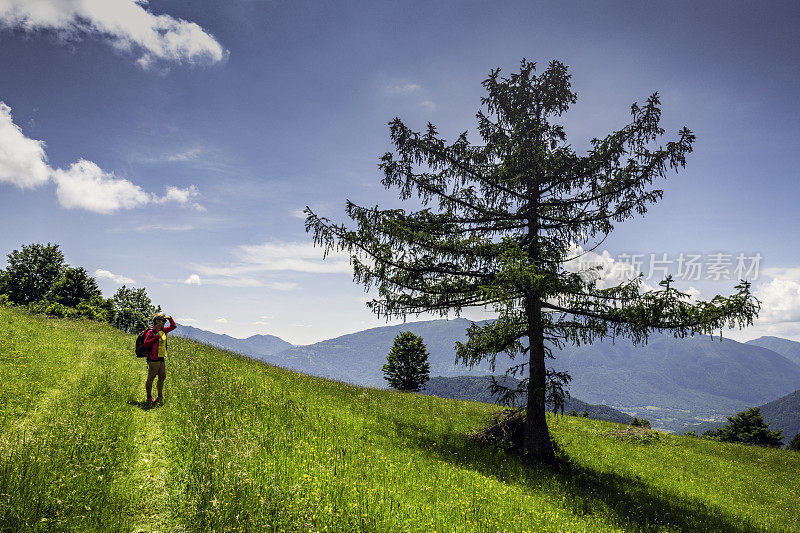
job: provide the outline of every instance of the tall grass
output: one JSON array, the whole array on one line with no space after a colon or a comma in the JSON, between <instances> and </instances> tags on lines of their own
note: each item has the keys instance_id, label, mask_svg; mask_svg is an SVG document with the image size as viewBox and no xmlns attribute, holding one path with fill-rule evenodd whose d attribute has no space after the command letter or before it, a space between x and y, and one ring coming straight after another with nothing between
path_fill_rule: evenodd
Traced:
<instances>
[{"instance_id":1,"label":"tall grass","mask_svg":"<svg viewBox=\"0 0 800 533\"><path fill-rule=\"evenodd\" d=\"M0 525L4 530L327 531L798 531L800 453L768 450L662 434L650 443L614 437L615 424L567 416L548 419L564 459L559 469L527 465L509 455L475 445L467 436L497 409L489 405L357 387L294 373L181 339L170 341L164 406L142 410L144 367L132 354L133 337L87 322L37 319L8 309L0 309L0 341L2 452L0 456Z\"/></svg>"}]
</instances>

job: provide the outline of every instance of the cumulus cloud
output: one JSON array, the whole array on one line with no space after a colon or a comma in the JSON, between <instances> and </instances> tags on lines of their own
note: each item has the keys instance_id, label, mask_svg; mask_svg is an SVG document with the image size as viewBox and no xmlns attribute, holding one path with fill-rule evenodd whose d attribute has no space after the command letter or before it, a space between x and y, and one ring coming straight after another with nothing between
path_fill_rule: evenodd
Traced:
<instances>
[{"instance_id":1,"label":"cumulus cloud","mask_svg":"<svg viewBox=\"0 0 800 533\"><path fill-rule=\"evenodd\" d=\"M215 322L221 324L227 324L228 322L227 318L221 317L217 319L216 318Z\"/></svg>"},{"instance_id":2,"label":"cumulus cloud","mask_svg":"<svg viewBox=\"0 0 800 533\"><path fill-rule=\"evenodd\" d=\"M133 279L122 275L115 274L107 270L101 269L97 269L94 273L94 277L98 279L108 279L120 285L128 285L136 283Z\"/></svg>"},{"instance_id":3,"label":"cumulus cloud","mask_svg":"<svg viewBox=\"0 0 800 533\"><path fill-rule=\"evenodd\" d=\"M166 190L166 194L162 197L153 196L153 201L160 204L167 203L175 203L181 205L190 205L199 211L205 211L205 208L200 204L193 200L200 196L196 186L191 185L186 188L180 188L172 186L167 186Z\"/></svg>"},{"instance_id":4,"label":"cumulus cloud","mask_svg":"<svg viewBox=\"0 0 800 533\"><path fill-rule=\"evenodd\" d=\"M191 285L197 285L197 286L201 285L201 279L198 274L191 274L187 279L183 281L184 284Z\"/></svg>"},{"instance_id":5,"label":"cumulus cloud","mask_svg":"<svg viewBox=\"0 0 800 533\"><path fill-rule=\"evenodd\" d=\"M50 178L50 172L44 148L44 142L26 137L18 126L14 123L10 107L4 103L0 101L0 183L9 183L23 189L36 187L47 183Z\"/></svg>"},{"instance_id":6,"label":"cumulus cloud","mask_svg":"<svg viewBox=\"0 0 800 533\"><path fill-rule=\"evenodd\" d=\"M60 205L68 209L82 209L102 214L109 214L122 209L130 209L143 206L151 202L156 204L173 203L181 205L189 204L191 199L199 195L194 185L185 189L169 186L163 197L146 193L142 188L123 178L118 178L114 174L103 170L93 162L82 159L65 170L57 169L52 171L53 181L57 184L56 193Z\"/></svg>"},{"instance_id":7,"label":"cumulus cloud","mask_svg":"<svg viewBox=\"0 0 800 533\"><path fill-rule=\"evenodd\" d=\"M56 192L60 205L68 209L83 209L103 214L108 214L121 209L128 209L142 206L148 202L148 195L138 186L125 179L117 178L111 173L106 172L93 162L82 159L71 165L68 170L57 169L53 171L53 179L57 186Z\"/></svg>"},{"instance_id":8,"label":"cumulus cloud","mask_svg":"<svg viewBox=\"0 0 800 533\"><path fill-rule=\"evenodd\" d=\"M43 142L26 137L13 120L10 107L0 101L0 183L9 183L26 189L46 184L51 180L56 184L56 193L60 205L68 209L82 209L102 214L109 214L122 209L130 209L143 206L151 202L159 204L171 203L191 207L201 211L206 209L196 201L200 193L194 185L185 188L167 186L164 196L147 193L139 186L102 169L94 162L82 159L65 169L54 169L48 165Z\"/></svg>"},{"instance_id":9,"label":"cumulus cloud","mask_svg":"<svg viewBox=\"0 0 800 533\"><path fill-rule=\"evenodd\" d=\"M196 319L192 318L177 318L176 320L177 322L182 324L191 323L196 323L197 321Z\"/></svg>"},{"instance_id":10,"label":"cumulus cloud","mask_svg":"<svg viewBox=\"0 0 800 533\"><path fill-rule=\"evenodd\" d=\"M201 63L215 63L223 60L227 53L216 39L196 23L175 18L166 14L156 15L147 9L148 0L0 0L0 26L32 32L42 30L53 31L66 40L78 40L88 35L105 40L116 49L135 53L139 55L137 62L142 68L147 68L157 61L194 64Z\"/></svg>"},{"instance_id":11,"label":"cumulus cloud","mask_svg":"<svg viewBox=\"0 0 800 533\"><path fill-rule=\"evenodd\" d=\"M597 253L590 250L585 250L579 245L572 243L567 256L571 259L563 264L564 269L570 272L579 273L585 279L597 279L597 287L601 289L611 287L630 281L639 275L639 272L632 263L619 261L613 258L607 250ZM650 285L642 282L642 289L647 290L653 289Z\"/></svg>"},{"instance_id":12,"label":"cumulus cloud","mask_svg":"<svg viewBox=\"0 0 800 533\"><path fill-rule=\"evenodd\" d=\"M800 321L800 282L794 279L774 278L768 282L760 284L753 293L761 302L761 309L758 320L759 324L772 323L796 322Z\"/></svg>"}]
</instances>

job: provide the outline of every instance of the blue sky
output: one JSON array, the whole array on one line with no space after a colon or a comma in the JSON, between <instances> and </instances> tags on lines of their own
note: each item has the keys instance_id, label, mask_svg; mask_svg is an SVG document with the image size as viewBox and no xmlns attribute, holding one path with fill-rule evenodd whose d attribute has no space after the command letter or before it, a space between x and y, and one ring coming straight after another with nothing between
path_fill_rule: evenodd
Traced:
<instances>
[{"instance_id":1,"label":"blue sky","mask_svg":"<svg viewBox=\"0 0 800 533\"><path fill-rule=\"evenodd\" d=\"M643 217L621 224L603 246L607 263L621 263L620 254L702 255L705 267L713 253L735 255L762 255L754 285L765 306L757 327L729 335L742 340L769 333L800 340L800 253L797 248L798 210L800 55L796 42L800 14L792 2L406 2L201 2L106 0L0 0L0 223L0 257L30 242L58 242L70 263L93 272L108 297L123 283L146 287L153 300L184 323L239 337L266 332L300 345L383 324L364 307L366 296L341 260L320 261L298 213L307 204L319 213L342 221L345 198L365 205L398 206L395 194L379 185L378 156L391 149L386 122L397 116L417 130L431 120L449 140L466 129L474 134L482 81L494 66L511 72L524 56L543 65L556 58L569 66L579 101L563 119L572 146L582 152L590 139L625 125L631 104L659 90L668 141L685 124L698 136L686 169L661 182L665 198ZM705 278L682 281L682 286L703 298L732 291L733 280ZM465 316L481 319L489 314L477 310Z\"/></svg>"}]
</instances>

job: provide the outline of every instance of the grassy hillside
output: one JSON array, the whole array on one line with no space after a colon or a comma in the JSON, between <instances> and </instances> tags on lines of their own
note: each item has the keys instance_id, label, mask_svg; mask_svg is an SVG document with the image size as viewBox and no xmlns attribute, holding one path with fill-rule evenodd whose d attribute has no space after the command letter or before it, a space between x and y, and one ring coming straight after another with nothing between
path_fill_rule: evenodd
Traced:
<instances>
[{"instance_id":1,"label":"grassy hillside","mask_svg":"<svg viewBox=\"0 0 800 533\"><path fill-rule=\"evenodd\" d=\"M497 397L490 392L491 376L468 376L448 377L436 376L429 379L420 393L445 398L476 401L495 404ZM565 398L564 413L575 411L580 414L586 412L589 418L629 424L633 421L634 417L605 405L593 405L572 397ZM506 386L513 389L518 388L520 380L510 376L498 376L498 380ZM525 404L527 394L522 394L515 403L517 407ZM552 405L548 403L548 409L552 409Z\"/></svg>"},{"instance_id":2,"label":"grassy hillside","mask_svg":"<svg viewBox=\"0 0 800 533\"><path fill-rule=\"evenodd\" d=\"M726 415L769 401L800 388L800 366L780 354L758 346L740 343L727 338L722 341L705 336L675 339L668 334L653 334L646 345L635 346L629 340L608 338L590 345L568 346L556 351L556 359L547 363L555 369L568 371L572 377L569 388L571 394L591 404L607 405L635 416L649 419L655 427L680 432L686 425L711 420L725 420ZM409 330L423 338L428 348L431 375L444 377L471 376L487 376L494 373L486 360L472 368L455 363L454 343L466 340L466 330L471 322L462 318L451 320L421 321L370 329L305 346L298 346L270 355L244 350L237 343L218 345L264 361L301 372L367 386L386 387L381 368L397 333ZM514 363L505 356L499 356L496 371L503 372Z\"/></svg>"},{"instance_id":3,"label":"grassy hillside","mask_svg":"<svg viewBox=\"0 0 800 533\"><path fill-rule=\"evenodd\" d=\"M662 434L650 444L609 435L623 426L573 417L550 418L553 431L569 463L559 470L524 465L512 457L476 447L464 436L496 409L490 405L355 387L296 374L181 339L171 341L164 406L151 409L142 408L144 365L132 355L133 337L95 323L34 318L0 307L0 530L9 531L516 531L797 531L800 454L783 450L766 450Z\"/></svg>"}]
</instances>

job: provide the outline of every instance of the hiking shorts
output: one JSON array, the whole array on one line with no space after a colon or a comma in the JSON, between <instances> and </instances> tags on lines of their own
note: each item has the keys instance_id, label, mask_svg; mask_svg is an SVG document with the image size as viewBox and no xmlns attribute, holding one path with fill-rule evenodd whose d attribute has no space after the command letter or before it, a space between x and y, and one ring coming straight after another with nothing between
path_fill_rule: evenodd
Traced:
<instances>
[{"instance_id":1,"label":"hiking shorts","mask_svg":"<svg viewBox=\"0 0 800 533\"><path fill-rule=\"evenodd\" d=\"M159 361L148 361L148 376L147 381L152 381L157 375L159 380L159 381L163 381L166 375L165 368L165 360Z\"/></svg>"}]
</instances>

